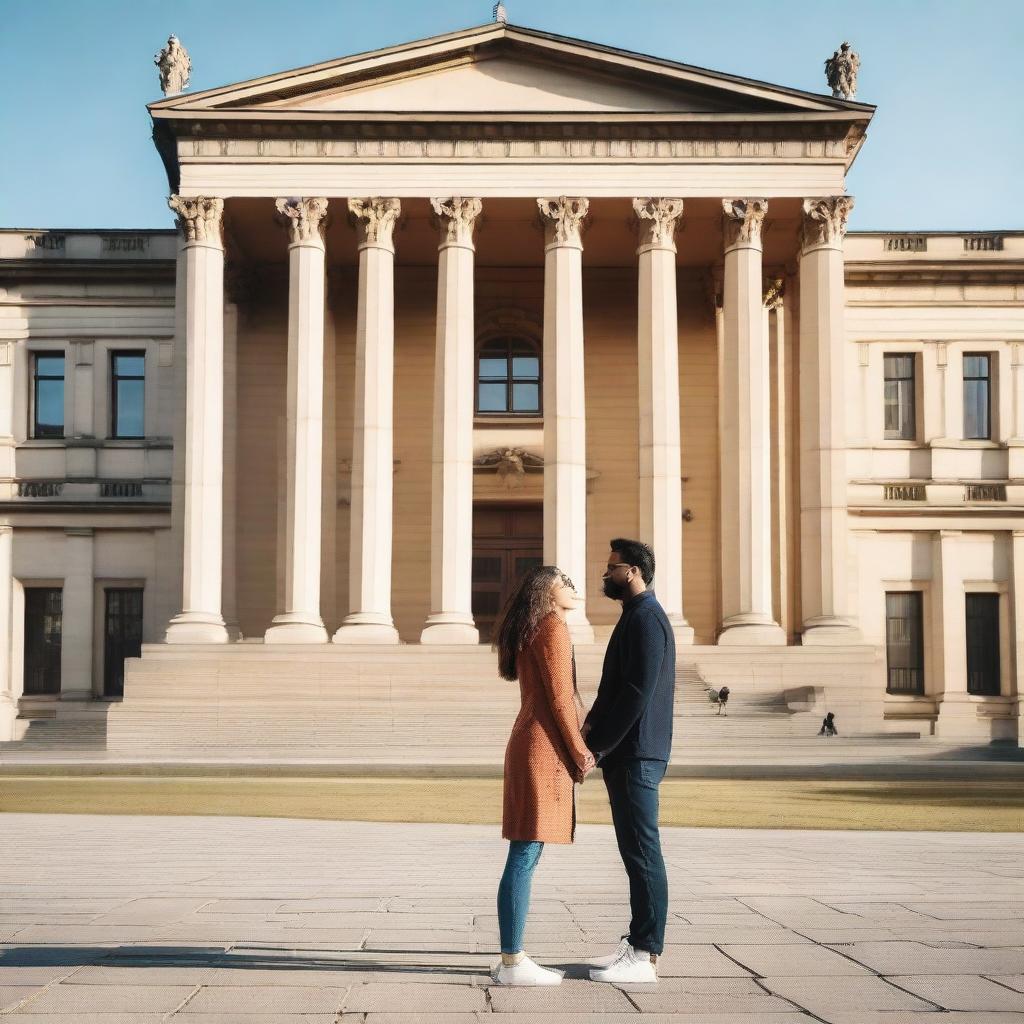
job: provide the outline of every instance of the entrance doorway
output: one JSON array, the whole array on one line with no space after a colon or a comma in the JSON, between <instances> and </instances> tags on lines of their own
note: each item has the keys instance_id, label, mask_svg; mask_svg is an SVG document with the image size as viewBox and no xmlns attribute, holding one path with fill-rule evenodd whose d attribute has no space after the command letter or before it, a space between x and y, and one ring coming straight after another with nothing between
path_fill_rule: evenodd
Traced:
<instances>
[{"instance_id":1,"label":"entrance doorway","mask_svg":"<svg viewBox=\"0 0 1024 1024\"><path fill-rule=\"evenodd\" d=\"M474 506L473 531L472 606L475 623L480 633L481 642L490 643L495 623L508 598L524 573L531 568L543 564L543 509L539 504L502 505L478 503Z\"/></svg>"},{"instance_id":2,"label":"entrance doorway","mask_svg":"<svg viewBox=\"0 0 1024 1024\"><path fill-rule=\"evenodd\" d=\"M113 588L105 590L104 639L104 697L122 697L124 689L124 662L126 657L139 657L141 653L143 588Z\"/></svg>"}]
</instances>

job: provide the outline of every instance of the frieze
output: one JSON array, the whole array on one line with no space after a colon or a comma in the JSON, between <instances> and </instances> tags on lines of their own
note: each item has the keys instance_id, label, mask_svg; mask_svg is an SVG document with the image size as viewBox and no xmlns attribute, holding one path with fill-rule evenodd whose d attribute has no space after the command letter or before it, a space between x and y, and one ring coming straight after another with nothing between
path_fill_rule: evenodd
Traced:
<instances>
[{"instance_id":1,"label":"frieze","mask_svg":"<svg viewBox=\"0 0 1024 1024\"><path fill-rule=\"evenodd\" d=\"M883 251L888 252L927 252L927 236L910 234L887 235L883 240Z\"/></svg>"},{"instance_id":2,"label":"frieze","mask_svg":"<svg viewBox=\"0 0 1024 1024\"><path fill-rule=\"evenodd\" d=\"M132 235L126 236L119 235L115 236L102 236L102 252L107 253L125 253L138 252L143 253L148 251L150 242L149 236L141 235Z\"/></svg>"},{"instance_id":3,"label":"frieze","mask_svg":"<svg viewBox=\"0 0 1024 1024\"><path fill-rule=\"evenodd\" d=\"M33 246L36 249L51 251L64 251L66 246L66 236L62 234L41 233L28 235L27 239Z\"/></svg>"},{"instance_id":4,"label":"frieze","mask_svg":"<svg viewBox=\"0 0 1024 1024\"><path fill-rule=\"evenodd\" d=\"M1002 251L1004 247L1004 239L1002 235L992 234L978 234L964 235L963 242L965 252L990 251Z\"/></svg>"},{"instance_id":5,"label":"frieze","mask_svg":"<svg viewBox=\"0 0 1024 1024\"><path fill-rule=\"evenodd\" d=\"M17 488L17 497L30 498L56 498L62 495L64 487L64 481L19 481Z\"/></svg>"},{"instance_id":6,"label":"frieze","mask_svg":"<svg viewBox=\"0 0 1024 1024\"><path fill-rule=\"evenodd\" d=\"M925 485L917 483L894 483L884 485L883 492L883 498L887 501L924 501L926 497Z\"/></svg>"},{"instance_id":7,"label":"frieze","mask_svg":"<svg viewBox=\"0 0 1024 1024\"><path fill-rule=\"evenodd\" d=\"M1005 502L1007 497L1005 484L982 483L964 484L964 500L968 502L993 501Z\"/></svg>"},{"instance_id":8,"label":"frieze","mask_svg":"<svg viewBox=\"0 0 1024 1024\"><path fill-rule=\"evenodd\" d=\"M143 496L143 484L139 481L101 481L100 486L100 498L137 498Z\"/></svg>"}]
</instances>

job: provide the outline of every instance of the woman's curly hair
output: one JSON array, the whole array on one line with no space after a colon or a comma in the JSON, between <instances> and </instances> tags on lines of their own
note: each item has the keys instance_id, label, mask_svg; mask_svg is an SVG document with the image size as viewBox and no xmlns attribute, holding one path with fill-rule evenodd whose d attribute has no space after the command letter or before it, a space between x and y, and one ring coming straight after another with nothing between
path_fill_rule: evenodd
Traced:
<instances>
[{"instance_id":1,"label":"woman's curly hair","mask_svg":"<svg viewBox=\"0 0 1024 1024\"><path fill-rule=\"evenodd\" d=\"M551 589L559 579L571 588L572 582L555 566L538 566L527 571L508 600L496 625L492 647L498 654L499 675L506 680L514 681L518 678L517 659L520 652L525 649L535 635L542 619L551 611Z\"/></svg>"}]
</instances>

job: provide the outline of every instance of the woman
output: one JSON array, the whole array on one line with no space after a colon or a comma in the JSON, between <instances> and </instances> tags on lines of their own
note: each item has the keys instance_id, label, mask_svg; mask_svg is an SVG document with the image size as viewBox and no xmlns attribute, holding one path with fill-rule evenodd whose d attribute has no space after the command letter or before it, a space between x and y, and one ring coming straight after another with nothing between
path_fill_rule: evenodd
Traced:
<instances>
[{"instance_id":1,"label":"woman","mask_svg":"<svg viewBox=\"0 0 1024 1024\"><path fill-rule=\"evenodd\" d=\"M596 764L580 733L581 704L576 686L573 654L565 614L581 602L570 580L553 565L529 570L506 605L494 635L501 677L520 683L521 707L507 745L504 766L503 815L502 837L511 842L497 900L502 960L491 972L497 984L518 986L559 985L563 973L537 965L522 949L532 876L545 842L572 844L575 830L574 782L581 782Z\"/></svg>"}]
</instances>

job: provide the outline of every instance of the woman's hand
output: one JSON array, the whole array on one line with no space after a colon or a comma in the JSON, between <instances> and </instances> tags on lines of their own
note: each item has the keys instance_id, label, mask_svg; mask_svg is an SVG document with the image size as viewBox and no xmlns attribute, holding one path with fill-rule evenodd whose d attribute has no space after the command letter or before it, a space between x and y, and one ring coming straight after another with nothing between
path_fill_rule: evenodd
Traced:
<instances>
[{"instance_id":1,"label":"woman's hand","mask_svg":"<svg viewBox=\"0 0 1024 1024\"><path fill-rule=\"evenodd\" d=\"M582 774L580 781L592 772L596 767L596 759L592 753L588 752L583 765Z\"/></svg>"}]
</instances>

